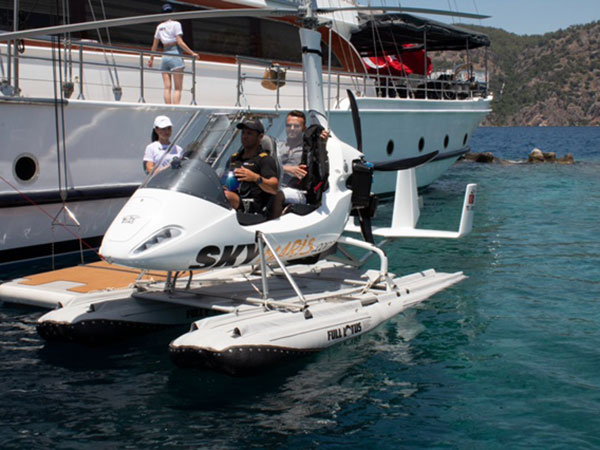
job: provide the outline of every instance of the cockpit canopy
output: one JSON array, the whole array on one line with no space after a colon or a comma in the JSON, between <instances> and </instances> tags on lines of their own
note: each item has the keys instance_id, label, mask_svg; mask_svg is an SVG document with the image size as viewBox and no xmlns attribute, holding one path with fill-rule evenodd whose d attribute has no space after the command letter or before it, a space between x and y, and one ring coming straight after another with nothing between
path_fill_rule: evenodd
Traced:
<instances>
[{"instance_id":1,"label":"cockpit canopy","mask_svg":"<svg viewBox=\"0 0 600 450\"><path fill-rule=\"evenodd\" d=\"M227 208L231 208L224 194L220 180L215 171L210 165L198 158L191 158L193 159L175 160L169 167L154 174L146 183L145 187L150 188L162 189L175 191L195 196Z\"/></svg>"}]
</instances>

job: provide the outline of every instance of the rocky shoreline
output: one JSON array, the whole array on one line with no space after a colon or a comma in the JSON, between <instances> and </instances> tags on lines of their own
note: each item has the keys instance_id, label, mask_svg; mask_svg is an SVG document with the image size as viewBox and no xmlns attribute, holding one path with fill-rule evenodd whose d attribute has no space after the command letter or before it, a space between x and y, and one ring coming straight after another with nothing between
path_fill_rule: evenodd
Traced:
<instances>
[{"instance_id":1,"label":"rocky shoreline","mask_svg":"<svg viewBox=\"0 0 600 450\"><path fill-rule=\"evenodd\" d=\"M569 153L562 157L557 157L555 152L545 152L535 147L530 153L526 160L513 161L509 160L503 160L495 156L490 152L467 152L461 159L468 161L480 163L499 163L503 164L526 163L537 164L544 163L567 164L574 164L574 157Z\"/></svg>"}]
</instances>

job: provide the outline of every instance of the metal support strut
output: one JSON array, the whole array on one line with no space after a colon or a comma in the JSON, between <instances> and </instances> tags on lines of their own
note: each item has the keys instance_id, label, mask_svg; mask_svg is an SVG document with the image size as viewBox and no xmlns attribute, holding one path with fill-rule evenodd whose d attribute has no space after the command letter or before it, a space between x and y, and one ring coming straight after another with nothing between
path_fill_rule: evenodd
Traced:
<instances>
[{"instance_id":1,"label":"metal support strut","mask_svg":"<svg viewBox=\"0 0 600 450\"><path fill-rule=\"evenodd\" d=\"M263 298L268 298L268 281L266 275L266 271L267 267L263 243L266 244L272 255L287 279L291 286L303 305L306 305L306 300L293 278L279 257L264 233L257 231L256 234L256 239L258 242L261 266L261 276L263 284Z\"/></svg>"}]
</instances>

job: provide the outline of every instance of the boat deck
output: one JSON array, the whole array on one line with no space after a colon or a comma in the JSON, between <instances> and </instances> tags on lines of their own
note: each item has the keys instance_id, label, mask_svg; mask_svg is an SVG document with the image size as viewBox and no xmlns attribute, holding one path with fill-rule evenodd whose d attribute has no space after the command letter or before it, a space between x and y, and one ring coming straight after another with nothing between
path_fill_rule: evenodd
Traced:
<instances>
[{"instance_id":1,"label":"boat deck","mask_svg":"<svg viewBox=\"0 0 600 450\"><path fill-rule=\"evenodd\" d=\"M4 283L0 285L0 301L50 308L55 308L59 303L64 303L73 299L88 296L96 293L110 291L120 291L130 289L140 275L140 270L114 265L102 261L30 275ZM141 279L147 281L165 281L167 272L156 272L152 271L145 274Z\"/></svg>"}]
</instances>

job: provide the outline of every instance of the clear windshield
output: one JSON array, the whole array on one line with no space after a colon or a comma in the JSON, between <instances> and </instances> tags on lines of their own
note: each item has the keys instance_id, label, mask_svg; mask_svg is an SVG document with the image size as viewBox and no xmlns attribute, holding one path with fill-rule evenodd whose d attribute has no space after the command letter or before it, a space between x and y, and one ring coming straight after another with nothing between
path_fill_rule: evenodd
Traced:
<instances>
[{"instance_id":1,"label":"clear windshield","mask_svg":"<svg viewBox=\"0 0 600 450\"><path fill-rule=\"evenodd\" d=\"M184 148L183 158L174 158L167 167L161 170L158 163L142 187L171 190L195 196L227 208L231 208L224 194L221 178L227 167L231 155L240 149L239 130L235 127L245 116L241 113L213 113L196 117L194 121L186 124L184 130L174 141ZM278 115L274 115L263 120L266 130L270 129ZM278 123L274 128L284 128Z\"/></svg>"},{"instance_id":2,"label":"clear windshield","mask_svg":"<svg viewBox=\"0 0 600 450\"><path fill-rule=\"evenodd\" d=\"M184 193L195 196L227 208L231 208L225 197L220 180L213 168L205 162L199 159L185 159L179 162L172 163L171 166L154 174L147 183L145 187L152 188L171 190Z\"/></svg>"}]
</instances>

